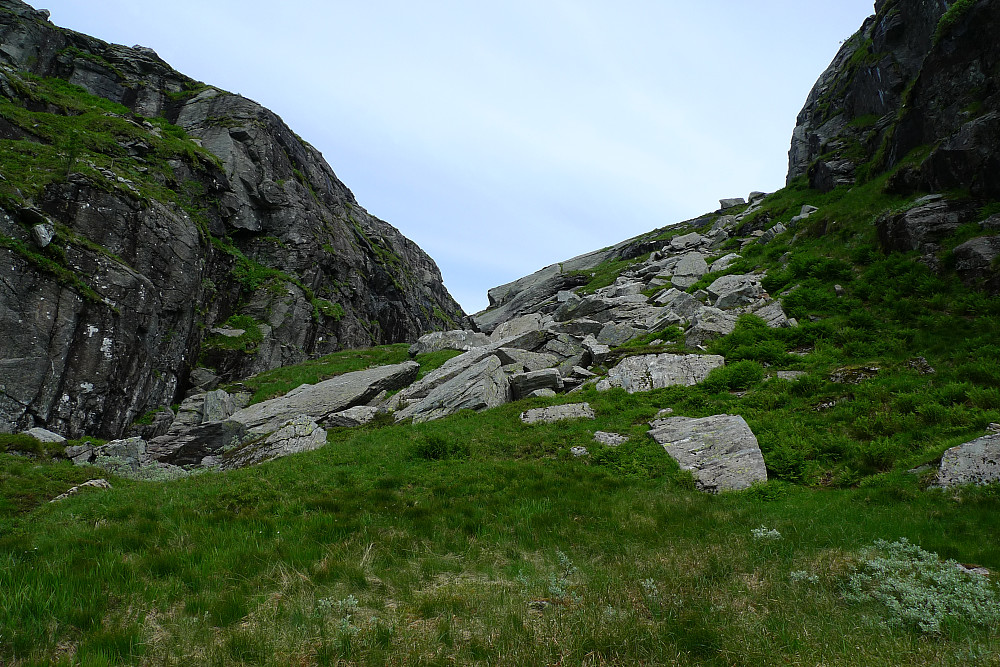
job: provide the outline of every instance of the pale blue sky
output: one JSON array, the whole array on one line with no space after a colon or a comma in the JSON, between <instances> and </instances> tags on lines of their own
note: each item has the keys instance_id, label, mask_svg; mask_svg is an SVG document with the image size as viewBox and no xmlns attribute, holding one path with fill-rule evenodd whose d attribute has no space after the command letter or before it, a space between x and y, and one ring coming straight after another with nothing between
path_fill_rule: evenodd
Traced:
<instances>
[{"instance_id":1,"label":"pale blue sky","mask_svg":"<svg viewBox=\"0 0 1000 667\"><path fill-rule=\"evenodd\" d=\"M812 84L873 9L872 0L704 0L700 2L555 0L481 2L377 0L265 2L261 0L44 0L54 23L116 43L147 45L184 74L253 99L277 112L295 131L317 147L366 209L391 223L423 247L441 267L447 288L470 314L486 306L486 290L544 266L717 208L719 199L783 186L789 141L796 116Z\"/></svg>"}]
</instances>

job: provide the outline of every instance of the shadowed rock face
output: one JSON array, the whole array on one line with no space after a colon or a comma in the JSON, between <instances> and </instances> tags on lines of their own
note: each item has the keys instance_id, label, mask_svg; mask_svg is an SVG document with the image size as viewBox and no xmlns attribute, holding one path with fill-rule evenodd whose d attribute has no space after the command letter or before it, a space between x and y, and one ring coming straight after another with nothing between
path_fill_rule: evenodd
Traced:
<instances>
[{"instance_id":1,"label":"shadowed rock face","mask_svg":"<svg viewBox=\"0 0 1000 667\"><path fill-rule=\"evenodd\" d=\"M12 178L0 182L0 330L0 430L44 425L71 437L85 433L116 438L142 412L178 401L187 387L189 373L200 361L230 380L348 347L415 340L425 330L450 328L465 315L446 290L435 262L395 228L367 213L314 148L293 133L276 115L252 101L196 82L170 68L151 49L123 47L54 27L43 14L16 0L0 0L0 103L57 118L67 112L38 93L45 85L26 75L59 78L127 108L96 112L114 126L111 143L97 144L84 135L80 146L64 145L26 122L0 120L0 139L65 151L66 169L37 188L18 187ZM236 315L252 325L244 344L233 345L213 331ZM56 232L50 245L42 249L37 229L39 224ZM9 144L0 174L14 173ZM173 132L180 137L169 151L162 147ZM186 135L160 123L160 118L183 129Z\"/></svg>"},{"instance_id":2,"label":"shadowed rock face","mask_svg":"<svg viewBox=\"0 0 1000 667\"><path fill-rule=\"evenodd\" d=\"M903 168L890 184L896 192L937 191L967 187L976 196L997 197L1000 191L997 151L1000 141L1000 45L994 36L1000 17L1000 5L982 0L940 22L952 3L941 0L881 0L875 4L876 12L844 46L813 88L798 118L789 153L789 181L806 174L812 186L823 190L856 181L859 167L879 171L897 165L916 148L928 147L915 164Z\"/></svg>"}]
</instances>

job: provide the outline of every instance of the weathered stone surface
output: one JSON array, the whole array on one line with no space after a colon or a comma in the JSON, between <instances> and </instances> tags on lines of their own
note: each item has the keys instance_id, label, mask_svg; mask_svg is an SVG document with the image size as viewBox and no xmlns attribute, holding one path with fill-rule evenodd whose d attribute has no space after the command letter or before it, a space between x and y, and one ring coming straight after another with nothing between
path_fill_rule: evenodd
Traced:
<instances>
[{"instance_id":1,"label":"weathered stone surface","mask_svg":"<svg viewBox=\"0 0 1000 667\"><path fill-rule=\"evenodd\" d=\"M721 309L730 309L750 304L760 297L764 292L760 282L760 276L752 274L744 275L730 275L722 276L714 281L707 289L715 307Z\"/></svg>"},{"instance_id":2,"label":"weathered stone surface","mask_svg":"<svg viewBox=\"0 0 1000 667\"><path fill-rule=\"evenodd\" d=\"M509 380L514 399L522 398L539 389L549 389L555 391L563 390L563 377L557 369L552 368L513 375Z\"/></svg>"},{"instance_id":3,"label":"weathered stone surface","mask_svg":"<svg viewBox=\"0 0 1000 667\"><path fill-rule=\"evenodd\" d=\"M775 328L794 326L792 322L784 312L780 302L762 299L756 303L746 308L745 310L763 319L768 327Z\"/></svg>"},{"instance_id":4,"label":"weathered stone surface","mask_svg":"<svg viewBox=\"0 0 1000 667\"><path fill-rule=\"evenodd\" d=\"M948 487L973 484L982 485L1000 481L1000 433L993 432L985 436L947 450L943 456L936 480L937 486Z\"/></svg>"},{"instance_id":5,"label":"weathered stone surface","mask_svg":"<svg viewBox=\"0 0 1000 667\"><path fill-rule=\"evenodd\" d=\"M223 390L216 390L205 394L202 409L202 423L209 422L218 422L226 420L234 413L243 406L238 405L238 399L232 395Z\"/></svg>"},{"instance_id":6,"label":"weathered stone surface","mask_svg":"<svg viewBox=\"0 0 1000 667\"><path fill-rule=\"evenodd\" d=\"M808 374L804 371L777 371L776 378L789 381L794 381Z\"/></svg>"},{"instance_id":7,"label":"weathered stone surface","mask_svg":"<svg viewBox=\"0 0 1000 667\"><path fill-rule=\"evenodd\" d=\"M725 364L724 358L718 355L688 355L660 354L627 357L609 371L607 378L598 383L597 388L601 392L616 387L624 388L628 393L644 392L676 385L691 386L704 380L710 371Z\"/></svg>"},{"instance_id":8,"label":"weathered stone surface","mask_svg":"<svg viewBox=\"0 0 1000 667\"><path fill-rule=\"evenodd\" d=\"M515 348L500 348L496 351L496 355L504 365L513 364L520 364L528 371L536 371L556 366L562 359L554 354L529 352Z\"/></svg>"},{"instance_id":9,"label":"weathered stone surface","mask_svg":"<svg viewBox=\"0 0 1000 667\"><path fill-rule=\"evenodd\" d=\"M395 413L396 421L412 417L415 422L423 422L441 418L464 409L481 410L501 405L511 400L511 393L508 378L501 368L501 361L494 355L490 355L440 385L435 387L423 398L408 405Z\"/></svg>"},{"instance_id":10,"label":"weathered stone surface","mask_svg":"<svg viewBox=\"0 0 1000 667\"><path fill-rule=\"evenodd\" d=\"M674 272L671 281L673 285L681 289L685 289L695 284L704 275L710 270L704 256L698 252L692 252L683 256L674 268Z\"/></svg>"},{"instance_id":11,"label":"weathered stone surface","mask_svg":"<svg viewBox=\"0 0 1000 667\"><path fill-rule=\"evenodd\" d=\"M448 349L466 351L476 347L487 345L491 342L490 337L482 333L466 330L452 330L428 333L421 337L409 347L409 352L411 356Z\"/></svg>"},{"instance_id":12,"label":"weathered stone surface","mask_svg":"<svg viewBox=\"0 0 1000 667\"><path fill-rule=\"evenodd\" d=\"M501 323L492 333L489 338L492 342L501 341L512 338L516 338L526 333L545 329L552 321L551 316L544 315L540 313L530 313Z\"/></svg>"},{"instance_id":13,"label":"weathered stone surface","mask_svg":"<svg viewBox=\"0 0 1000 667\"><path fill-rule=\"evenodd\" d=\"M55 227L50 224L37 224L32 227L31 233L33 242L41 248L47 247L51 242L55 235Z\"/></svg>"},{"instance_id":14,"label":"weathered stone surface","mask_svg":"<svg viewBox=\"0 0 1000 667\"><path fill-rule=\"evenodd\" d=\"M620 434L600 431L596 431L594 434L594 440L599 443L609 447L616 447L629 441L629 437Z\"/></svg>"},{"instance_id":15,"label":"weathered stone surface","mask_svg":"<svg viewBox=\"0 0 1000 667\"><path fill-rule=\"evenodd\" d=\"M740 197L735 198L730 198L720 199L720 209L724 210L738 206L746 204L746 201Z\"/></svg>"},{"instance_id":16,"label":"weathered stone surface","mask_svg":"<svg viewBox=\"0 0 1000 667\"><path fill-rule=\"evenodd\" d=\"M246 426L241 422L229 420L204 423L190 427L182 432L154 438L148 442L147 455L153 460L180 466L202 466L211 467L216 465L215 459L224 452L240 443L247 434Z\"/></svg>"},{"instance_id":17,"label":"weathered stone surface","mask_svg":"<svg viewBox=\"0 0 1000 667\"><path fill-rule=\"evenodd\" d=\"M702 345L712 339L727 335L735 329L737 314L729 311L725 311L712 307L702 306L691 319L692 325L685 333L687 347L696 347Z\"/></svg>"},{"instance_id":18,"label":"weathered stone surface","mask_svg":"<svg viewBox=\"0 0 1000 667\"><path fill-rule=\"evenodd\" d=\"M25 434L30 436L43 443L63 443L67 441L65 437L42 428L35 427L22 432Z\"/></svg>"},{"instance_id":19,"label":"weathered stone surface","mask_svg":"<svg viewBox=\"0 0 1000 667\"><path fill-rule=\"evenodd\" d=\"M756 438L742 417L730 415L717 415L700 419L684 417L673 417L652 422L650 434L682 468L691 471L699 489L709 492L747 489L754 483L767 481L766 466Z\"/></svg>"},{"instance_id":20,"label":"weathered stone surface","mask_svg":"<svg viewBox=\"0 0 1000 667\"><path fill-rule=\"evenodd\" d=\"M774 238L788 230L783 224L778 223L766 230L762 234L757 241L761 244L767 244L774 240Z\"/></svg>"},{"instance_id":21,"label":"weathered stone surface","mask_svg":"<svg viewBox=\"0 0 1000 667\"><path fill-rule=\"evenodd\" d=\"M231 419L243 423L253 432L273 432L287 421L300 415L307 415L313 420L321 421L330 415L350 407L366 403L383 390L393 390L409 385L417 375L419 368L417 363L410 361L396 365L377 367L362 371L347 373L313 385L304 385L285 396L256 404L232 414Z\"/></svg>"},{"instance_id":22,"label":"weathered stone surface","mask_svg":"<svg viewBox=\"0 0 1000 667\"><path fill-rule=\"evenodd\" d=\"M254 465L293 454L317 449L326 444L326 431L320 427L307 415L299 415L281 424L275 431L258 437L225 454L218 463L222 469L232 469Z\"/></svg>"},{"instance_id":23,"label":"weathered stone surface","mask_svg":"<svg viewBox=\"0 0 1000 667\"><path fill-rule=\"evenodd\" d=\"M532 391L526 397L533 398L551 398L557 396L557 394L554 390L547 388L543 388Z\"/></svg>"},{"instance_id":24,"label":"weathered stone surface","mask_svg":"<svg viewBox=\"0 0 1000 667\"><path fill-rule=\"evenodd\" d=\"M997 278L998 271L993 267L997 266L997 259L1000 255L1000 236L990 236L971 239L957 246L953 252L955 260L955 271L968 283L974 283L982 279L986 279L992 282L993 291L1000 291L1000 282Z\"/></svg>"},{"instance_id":25,"label":"weathered stone surface","mask_svg":"<svg viewBox=\"0 0 1000 667\"><path fill-rule=\"evenodd\" d=\"M586 318L581 318L568 321L555 323L549 326L549 330L555 333L564 333L582 337L590 335L596 336L604 326L604 323Z\"/></svg>"},{"instance_id":26,"label":"weathered stone surface","mask_svg":"<svg viewBox=\"0 0 1000 667\"><path fill-rule=\"evenodd\" d=\"M621 345L644 333L644 332L627 324L608 323L602 329L596 337L598 342L612 347L616 347Z\"/></svg>"},{"instance_id":27,"label":"weathered stone surface","mask_svg":"<svg viewBox=\"0 0 1000 667\"><path fill-rule=\"evenodd\" d=\"M523 412L520 416L521 421L526 424L549 423L573 419L594 419L595 415L589 403L581 403L577 404L570 404L533 409Z\"/></svg>"},{"instance_id":28,"label":"weathered stone surface","mask_svg":"<svg viewBox=\"0 0 1000 667\"><path fill-rule=\"evenodd\" d=\"M192 370L189 376L189 381L194 389L200 392L206 392L215 390L220 383L221 379L217 374L208 369L199 367Z\"/></svg>"},{"instance_id":29,"label":"weathered stone surface","mask_svg":"<svg viewBox=\"0 0 1000 667\"><path fill-rule=\"evenodd\" d=\"M601 343L592 336L588 336L583 340L582 345L589 355L593 364L603 364L607 359L610 353L610 346Z\"/></svg>"},{"instance_id":30,"label":"weathered stone surface","mask_svg":"<svg viewBox=\"0 0 1000 667\"><path fill-rule=\"evenodd\" d=\"M705 244L707 239L695 232L675 237L670 240L670 247L673 251L678 252L685 251Z\"/></svg>"},{"instance_id":31,"label":"weathered stone surface","mask_svg":"<svg viewBox=\"0 0 1000 667\"><path fill-rule=\"evenodd\" d=\"M692 295L675 288L671 288L662 292L654 297L654 301L662 305L680 317L686 320L693 316L704 304L697 299Z\"/></svg>"},{"instance_id":32,"label":"weathered stone surface","mask_svg":"<svg viewBox=\"0 0 1000 667\"><path fill-rule=\"evenodd\" d=\"M589 455L589 451L586 447L580 446L573 446L570 450L572 456L577 457L583 457Z\"/></svg>"},{"instance_id":33,"label":"weathered stone surface","mask_svg":"<svg viewBox=\"0 0 1000 667\"><path fill-rule=\"evenodd\" d=\"M93 479L71 488L64 493L52 499L50 502L57 502L65 499L80 492L82 489L87 488L111 489L112 485L105 479Z\"/></svg>"},{"instance_id":34,"label":"weathered stone surface","mask_svg":"<svg viewBox=\"0 0 1000 667\"><path fill-rule=\"evenodd\" d=\"M730 253L718 259L713 262L710 267L710 272L716 272L725 270L737 260L741 258L741 256L735 253Z\"/></svg>"}]
</instances>

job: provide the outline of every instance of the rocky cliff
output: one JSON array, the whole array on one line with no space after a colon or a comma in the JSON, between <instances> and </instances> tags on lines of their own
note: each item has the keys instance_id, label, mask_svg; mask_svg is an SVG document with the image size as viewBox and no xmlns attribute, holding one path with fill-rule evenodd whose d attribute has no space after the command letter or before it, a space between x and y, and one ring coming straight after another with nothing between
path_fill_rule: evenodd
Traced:
<instances>
[{"instance_id":1,"label":"rocky cliff","mask_svg":"<svg viewBox=\"0 0 1000 667\"><path fill-rule=\"evenodd\" d=\"M149 48L114 45L51 25L47 14L15 0L0 0L0 328L0 430L14 431L40 424L70 435L117 436L143 412L178 401L192 384L211 384L214 377L235 378L348 347L414 340L423 332L449 327L464 314L442 284L440 272L429 256L396 229L364 211L317 150L293 133L274 113L251 101L193 80L173 70Z\"/></svg>"},{"instance_id":2,"label":"rocky cliff","mask_svg":"<svg viewBox=\"0 0 1000 667\"><path fill-rule=\"evenodd\" d=\"M965 189L978 197L1000 196L1000 164L996 155L1000 139L1000 51L994 30L1000 18L1000 6L989 0L881 0L875 4L875 13L844 45L813 88L797 120L789 153L788 183L805 175L811 187L823 190L864 181L874 175L899 166L891 186L899 194Z\"/></svg>"}]
</instances>

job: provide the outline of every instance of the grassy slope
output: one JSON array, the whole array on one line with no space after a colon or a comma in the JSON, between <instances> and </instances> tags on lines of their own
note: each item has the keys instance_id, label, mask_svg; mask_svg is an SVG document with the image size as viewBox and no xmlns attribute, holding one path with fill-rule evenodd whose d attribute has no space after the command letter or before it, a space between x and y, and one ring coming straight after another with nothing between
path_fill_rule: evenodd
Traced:
<instances>
[{"instance_id":1,"label":"grassy slope","mask_svg":"<svg viewBox=\"0 0 1000 667\"><path fill-rule=\"evenodd\" d=\"M0 454L0 659L25 664L74 663L363 664L781 664L996 664L1000 641L990 630L955 621L933 636L889 624L884 608L846 602L846 578L872 540L905 537L943 556L1000 569L998 486L952 492L925 490L927 476L906 471L936 460L944 449L982 434L987 424L1000 419L1000 301L969 290L952 277L936 277L907 255L882 256L875 249L873 221L881 211L909 206L909 200L884 195L878 178L849 192L815 193L794 184L765 202L773 221L788 221L804 202L821 208L797 233L746 251L738 269L767 268L767 290L783 296L785 309L803 323L798 329L767 330L750 318L709 350L726 355L729 367L698 387L629 396L620 391L582 393L598 412L596 421L528 428L516 418L524 408L549 403L538 399L421 425L383 425L330 432L328 448L249 469L159 484L114 479L113 491L88 492L50 506L43 500L98 472ZM691 417L722 412L743 414L758 435L773 482L747 492L710 497L692 490L691 480L646 435L646 423L664 406ZM405 345L337 355L246 381L258 400L339 372L405 359ZM878 365L879 375L857 386L832 383L832 370ZM591 442L595 429L628 433L633 440L615 450ZM807 371L796 383L761 379L778 368ZM756 539L751 532L760 525L781 532L778 540ZM923 376L909 363L922 355L937 372ZM574 444L590 447L591 457L575 460L568 452ZM425 372L448 355L421 358ZM814 582L792 580L799 570L817 576ZM842 284L847 296L836 298L832 285ZM602 283L624 266L600 274Z\"/></svg>"}]
</instances>

